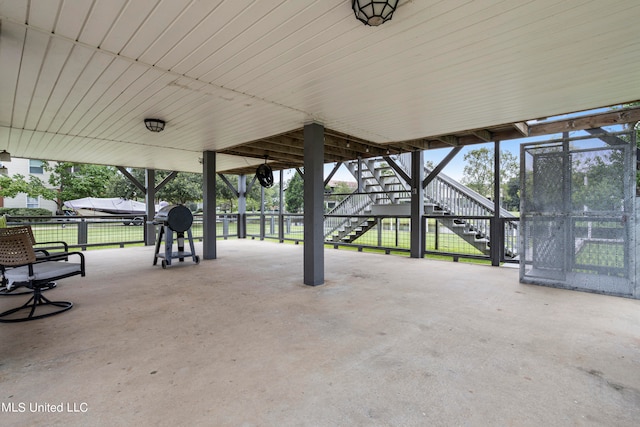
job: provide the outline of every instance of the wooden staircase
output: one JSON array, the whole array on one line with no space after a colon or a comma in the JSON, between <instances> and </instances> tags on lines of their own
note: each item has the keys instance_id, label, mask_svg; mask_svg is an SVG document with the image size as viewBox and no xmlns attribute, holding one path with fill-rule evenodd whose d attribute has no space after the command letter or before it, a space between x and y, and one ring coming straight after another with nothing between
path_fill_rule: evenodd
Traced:
<instances>
[{"instance_id":1,"label":"wooden staircase","mask_svg":"<svg viewBox=\"0 0 640 427\"><path fill-rule=\"evenodd\" d=\"M363 193L355 193L348 197L329 213L325 221L325 237L326 241L351 243L375 226L378 221L375 216L368 217L377 207L405 209L410 202L410 185L400 178L393 168L382 158L361 159L360 171ZM490 246L489 220L483 219L446 218L450 217L466 217L493 216L493 202L447 176L441 173L424 189L425 214L443 216L437 219L441 224L484 254L489 254ZM505 242L505 257L516 257L518 252L517 243L517 221L506 221L505 234L512 237ZM410 154L406 153L391 158L409 175ZM358 179L358 160L346 163L347 169ZM502 208L500 215L504 218L517 218ZM426 175L432 171L425 167ZM340 215L340 218L332 218L331 215Z\"/></svg>"}]
</instances>

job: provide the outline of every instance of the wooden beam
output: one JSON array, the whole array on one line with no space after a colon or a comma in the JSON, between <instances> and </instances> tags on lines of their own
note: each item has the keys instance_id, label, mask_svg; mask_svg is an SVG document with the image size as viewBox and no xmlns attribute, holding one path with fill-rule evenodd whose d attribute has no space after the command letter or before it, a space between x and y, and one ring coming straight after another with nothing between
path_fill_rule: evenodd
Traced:
<instances>
[{"instance_id":1,"label":"wooden beam","mask_svg":"<svg viewBox=\"0 0 640 427\"><path fill-rule=\"evenodd\" d=\"M451 150L447 155L430 173L421 183L422 189L425 189L427 186L457 154L462 150L463 146L459 146L451 149Z\"/></svg>"},{"instance_id":2,"label":"wooden beam","mask_svg":"<svg viewBox=\"0 0 640 427\"><path fill-rule=\"evenodd\" d=\"M524 137L528 137L529 135L529 126L527 123L523 122L515 122L517 123L513 123L513 127Z\"/></svg>"},{"instance_id":3,"label":"wooden beam","mask_svg":"<svg viewBox=\"0 0 640 427\"><path fill-rule=\"evenodd\" d=\"M325 135L325 147L339 147L355 151L359 155L363 157L373 157L386 155L387 148L385 148L379 145L370 143L365 143L348 140L343 140L330 135ZM346 147L348 143L349 147Z\"/></svg>"},{"instance_id":4,"label":"wooden beam","mask_svg":"<svg viewBox=\"0 0 640 427\"><path fill-rule=\"evenodd\" d=\"M342 164L342 162L337 162L336 164L330 173L325 179L324 182L324 186L326 187L330 181L331 179L340 167Z\"/></svg>"},{"instance_id":5,"label":"wooden beam","mask_svg":"<svg viewBox=\"0 0 640 427\"><path fill-rule=\"evenodd\" d=\"M325 162L345 161L354 159L366 152L366 147L361 147L364 151L362 153L355 149L355 145L348 148L346 146L346 142L337 142L331 138L327 144L325 137ZM300 147L300 153L302 151L303 141L284 135L277 138L272 138L264 139L252 144L257 144L264 141L270 144L273 144L281 146L294 147Z\"/></svg>"},{"instance_id":6,"label":"wooden beam","mask_svg":"<svg viewBox=\"0 0 640 427\"><path fill-rule=\"evenodd\" d=\"M233 194L238 198L240 195L238 191L234 186L223 173L219 173L217 174L226 185Z\"/></svg>"},{"instance_id":7,"label":"wooden beam","mask_svg":"<svg viewBox=\"0 0 640 427\"><path fill-rule=\"evenodd\" d=\"M596 128L606 126L625 124L640 121L640 108L630 108L632 109L617 110L586 116L529 125L529 136L536 136Z\"/></svg>"},{"instance_id":8,"label":"wooden beam","mask_svg":"<svg viewBox=\"0 0 640 427\"><path fill-rule=\"evenodd\" d=\"M262 150L267 152L276 153L288 154L295 155L301 157L305 156L301 148L281 144L267 143L262 142L258 143L254 143L242 145L233 148L249 148L257 151Z\"/></svg>"},{"instance_id":9,"label":"wooden beam","mask_svg":"<svg viewBox=\"0 0 640 427\"><path fill-rule=\"evenodd\" d=\"M455 136L451 135L444 135L440 136L437 136L433 138L440 141L441 141L448 145L455 147L459 146L460 144L459 138Z\"/></svg>"},{"instance_id":10,"label":"wooden beam","mask_svg":"<svg viewBox=\"0 0 640 427\"><path fill-rule=\"evenodd\" d=\"M472 130L471 133L485 142L489 142L492 141L492 133L485 129L479 129L477 130Z\"/></svg>"},{"instance_id":11,"label":"wooden beam","mask_svg":"<svg viewBox=\"0 0 640 427\"><path fill-rule=\"evenodd\" d=\"M303 164L303 157L304 156L290 153L281 153L250 147L242 146L238 146L233 148L220 151L220 153L226 154L243 156L264 159L266 155L269 160L277 160L282 161L282 160L295 162L299 164Z\"/></svg>"},{"instance_id":12,"label":"wooden beam","mask_svg":"<svg viewBox=\"0 0 640 427\"><path fill-rule=\"evenodd\" d=\"M388 164L407 184L411 185L411 177L406 173L400 167L392 158L388 156L383 156L384 159Z\"/></svg>"},{"instance_id":13,"label":"wooden beam","mask_svg":"<svg viewBox=\"0 0 640 427\"><path fill-rule=\"evenodd\" d=\"M608 132L601 128L593 128L595 129L590 129L584 130L590 134L596 136L601 140L607 144L613 146L626 145L630 143L614 135L610 135Z\"/></svg>"},{"instance_id":14,"label":"wooden beam","mask_svg":"<svg viewBox=\"0 0 640 427\"><path fill-rule=\"evenodd\" d=\"M178 171L172 171L169 175L164 178L162 182L161 182L155 187L155 191L157 192L161 190L165 185L171 181L178 175Z\"/></svg>"},{"instance_id":15,"label":"wooden beam","mask_svg":"<svg viewBox=\"0 0 640 427\"><path fill-rule=\"evenodd\" d=\"M117 169L126 177L130 180L132 184L138 188L144 194L146 194L147 190L145 186L142 184L122 166L117 166Z\"/></svg>"}]
</instances>

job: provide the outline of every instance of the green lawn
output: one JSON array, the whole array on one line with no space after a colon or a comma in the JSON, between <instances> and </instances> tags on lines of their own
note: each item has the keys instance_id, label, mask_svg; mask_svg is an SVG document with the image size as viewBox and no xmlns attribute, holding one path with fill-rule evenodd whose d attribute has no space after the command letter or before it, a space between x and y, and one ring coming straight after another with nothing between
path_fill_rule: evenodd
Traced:
<instances>
[{"instance_id":1,"label":"green lawn","mask_svg":"<svg viewBox=\"0 0 640 427\"><path fill-rule=\"evenodd\" d=\"M88 244L87 249L94 249L112 247L118 247L121 242L131 242L126 245L142 245L144 236L144 225L125 225L120 222L98 223L87 222L87 237L86 242L79 242L78 238L79 222L70 222L51 224L32 224L35 237L37 242L64 241L71 245ZM426 234L426 247L428 251L435 251L465 255L482 255L477 249L453 233L440 232L438 238L438 244L437 249L435 232L431 231ZM397 232L397 246L395 229L391 229L391 221L385 221L381 239L381 247L391 248L391 253L406 256L410 247L409 221L404 219L398 222L400 226ZM373 247L378 246L378 228L374 227L354 242L355 247L342 247L351 250L357 250L358 245ZM224 237L223 231L227 231L229 237L237 236L237 223L229 221L226 226L221 222L217 222L217 234L219 239ZM292 224L285 235L285 239L303 239L304 226ZM260 231L260 223L253 220L247 222L247 235L259 236ZM267 218L266 225L267 238L278 237L278 225L277 220L271 234L270 222ZM196 221L191 229L194 238L202 238L202 223ZM451 259L451 256L428 255L429 258ZM385 253L385 249L366 248L367 251ZM472 262L487 262L483 260L468 260ZM432 222L429 229L434 231L434 226ZM393 252L393 247L401 250ZM331 243L326 247L334 247Z\"/></svg>"},{"instance_id":2,"label":"green lawn","mask_svg":"<svg viewBox=\"0 0 640 427\"><path fill-rule=\"evenodd\" d=\"M606 267L618 269L625 269L624 260L625 260L624 251L624 244L621 242L587 242L584 245L576 255L576 264L588 266L601 267Z\"/></svg>"}]
</instances>

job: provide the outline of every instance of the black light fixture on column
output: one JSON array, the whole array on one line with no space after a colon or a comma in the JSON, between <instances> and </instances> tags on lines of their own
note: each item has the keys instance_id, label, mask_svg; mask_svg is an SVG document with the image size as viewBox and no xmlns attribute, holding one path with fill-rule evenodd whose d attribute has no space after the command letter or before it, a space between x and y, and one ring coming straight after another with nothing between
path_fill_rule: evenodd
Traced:
<instances>
[{"instance_id":1,"label":"black light fixture on column","mask_svg":"<svg viewBox=\"0 0 640 427\"><path fill-rule=\"evenodd\" d=\"M391 19L397 7L398 0L352 0L352 7L356 18L366 25L373 26L378 26Z\"/></svg>"}]
</instances>

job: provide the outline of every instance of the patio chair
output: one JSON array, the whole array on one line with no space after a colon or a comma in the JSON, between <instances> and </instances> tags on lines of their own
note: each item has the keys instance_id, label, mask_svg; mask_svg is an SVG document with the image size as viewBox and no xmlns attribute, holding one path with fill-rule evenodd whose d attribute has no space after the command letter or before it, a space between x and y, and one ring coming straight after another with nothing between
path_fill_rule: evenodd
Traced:
<instances>
[{"instance_id":1,"label":"patio chair","mask_svg":"<svg viewBox=\"0 0 640 427\"><path fill-rule=\"evenodd\" d=\"M45 255L49 255L49 251L55 250L57 252L68 252L68 244L63 241L37 242L36 241L31 225L24 225L22 226L15 226L3 228L0 228L0 235L15 234L21 234L23 233L28 235L35 252L37 256L39 251Z\"/></svg>"},{"instance_id":2,"label":"patio chair","mask_svg":"<svg viewBox=\"0 0 640 427\"><path fill-rule=\"evenodd\" d=\"M36 242L32 229L30 225L7 227L2 227L0 223L0 236L6 235L25 234L29 237L37 257L38 258L49 256L51 250L56 250L56 254L61 252L68 253L68 245L65 241ZM7 295L21 295L31 293L31 291L15 291L13 292L6 287L6 281L3 276L0 285L0 296ZM55 282L50 282L48 287L42 289L52 288L56 286Z\"/></svg>"},{"instance_id":3,"label":"patio chair","mask_svg":"<svg viewBox=\"0 0 640 427\"><path fill-rule=\"evenodd\" d=\"M26 233L20 234L7 234L0 237L0 268L7 282L7 288L26 287L32 290L33 294L27 302L21 306L0 313L0 322L17 322L33 320L51 316L67 311L73 307L73 303L66 301L51 301L42 295L42 291L51 281L78 275L85 276L85 264L84 255L79 252L69 252L49 255L37 258L30 239ZM79 262L70 262L66 261L70 256L79 257ZM22 312L27 312L26 316L18 317L13 315Z\"/></svg>"}]
</instances>

